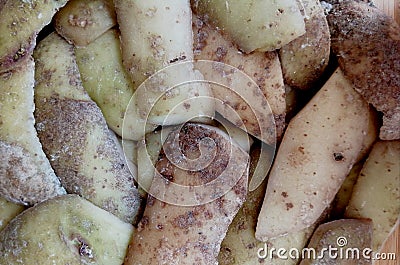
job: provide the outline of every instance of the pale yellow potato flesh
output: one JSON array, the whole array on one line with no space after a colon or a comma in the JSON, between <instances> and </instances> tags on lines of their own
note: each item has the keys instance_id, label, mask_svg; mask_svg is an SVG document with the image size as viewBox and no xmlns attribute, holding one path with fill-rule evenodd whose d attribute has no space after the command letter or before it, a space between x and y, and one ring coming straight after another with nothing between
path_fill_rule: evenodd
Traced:
<instances>
[{"instance_id":1,"label":"pale yellow potato flesh","mask_svg":"<svg viewBox=\"0 0 400 265\"><path fill-rule=\"evenodd\" d=\"M121 147L115 135L109 129L99 107L92 101L82 85L74 55L74 48L56 33L52 33L39 43L34 53L36 64L36 76L35 96L37 128L39 137L52 166L69 193L79 194L96 205L114 214L126 222L131 223L135 221L140 203L139 195L134 183L134 172L129 170Z\"/></svg>"},{"instance_id":2,"label":"pale yellow potato flesh","mask_svg":"<svg viewBox=\"0 0 400 265\"><path fill-rule=\"evenodd\" d=\"M46 25L50 23L52 18L57 11L69 1L67 0L33 0L29 1L21 0L1 0L0 5L0 73L11 69L21 62L30 57L36 44L36 37L40 30Z\"/></svg>"},{"instance_id":3,"label":"pale yellow potato flesh","mask_svg":"<svg viewBox=\"0 0 400 265\"><path fill-rule=\"evenodd\" d=\"M180 1L176 0L164 2L156 1L114 0L121 33L121 45L124 65L130 74L132 82L137 90L131 102L132 108L128 108L125 120L123 139L139 140L145 135L145 130L140 130L145 124L154 125L172 125L182 123L199 116L213 117L214 111L212 96L207 85L196 81L203 79L200 73L193 68L193 43L191 21L192 16L189 1Z\"/></svg>"},{"instance_id":4,"label":"pale yellow potato flesh","mask_svg":"<svg viewBox=\"0 0 400 265\"><path fill-rule=\"evenodd\" d=\"M79 47L75 49L77 63L82 80L83 86L93 101L95 101L100 108L107 122L108 126L120 136L122 136L123 121L126 109L134 92L134 88L129 76L122 64L122 57L120 48L119 33L115 30L109 30L90 44L84 47Z\"/></svg>"},{"instance_id":5,"label":"pale yellow potato flesh","mask_svg":"<svg viewBox=\"0 0 400 265\"><path fill-rule=\"evenodd\" d=\"M263 241L307 228L314 224L325 210L331 203L345 178L356 161L360 153L367 133L370 120L368 105L354 89L338 69L322 88L311 100L290 122L283 138L270 173L263 205L258 220L256 232L256 238Z\"/></svg>"},{"instance_id":6,"label":"pale yellow potato flesh","mask_svg":"<svg viewBox=\"0 0 400 265\"><path fill-rule=\"evenodd\" d=\"M230 0L191 0L192 8L197 14L207 19L207 23L217 28L227 35L243 52L249 53L255 50L266 51L272 51L280 48L305 33L305 26L303 16L300 11L299 5L296 0L282 0L278 1L272 0L246 0L242 1Z\"/></svg>"},{"instance_id":7,"label":"pale yellow potato flesh","mask_svg":"<svg viewBox=\"0 0 400 265\"><path fill-rule=\"evenodd\" d=\"M22 264L26 265L49 264L67 264L71 265L94 264L121 265L123 261L130 238L134 232L131 224L125 223L116 217L76 195L63 195L36 205L14 218L5 229L0 232L0 263L11 265Z\"/></svg>"},{"instance_id":8,"label":"pale yellow potato flesh","mask_svg":"<svg viewBox=\"0 0 400 265\"><path fill-rule=\"evenodd\" d=\"M0 195L8 200L19 204L28 205L32 205L45 200L65 193L64 189L61 185L60 181L55 174L43 150L34 126L35 125L34 110L34 61L30 58L20 63L19 66L9 71L0 74L0 175Z\"/></svg>"},{"instance_id":9,"label":"pale yellow potato flesh","mask_svg":"<svg viewBox=\"0 0 400 265\"><path fill-rule=\"evenodd\" d=\"M307 241L311 235L314 227L307 228L281 237L264 242L260 241L255 238L255 232L259 211L262 205L266 187L267 179L264 179L261 185L255 190L248 193L246 200L242 207L237 214L230 225L227 233L221 245L221 249L219 254L218 259L220 265L248 265L259 264L262 260L261 264L276 265L294 265L299 262L299 258L280 259L276 257L276 249L283 248L289 250L292 248L301 249L306 245ZM260 155L261 151L258 147L250 153L251 160L249 176L253 177L259 159L261 159ZM273 159L271 153L269 159ZM275 254L272 249L275 248Z\"/></svg>"},{"instance_id":10,"label":"pale yellow potato flesh","mask_svg":"<svg viewBox=\"0 0 400 265\"><path fill-rule=\"evenodd\" d=\"M13 203L8 201L4 198L0 196L0 231L4 229L6 226L11 220L25 209L25 207L19 204Z\"/></svg>"},{"instance_id":11,"label":"pale yellow potato flesh","mask_svg":"<svg viewBox=\"0 0 400 265\"><path fill-rule=\"evenodd\" d=\"M55 16L55 22L54 26L57 32L69 42L77 46L85 46L91 43L108 30L117 24L116 13L115 15L114 5L112 0L93 0L89 1L83 0L70 0Z\"/></svg>"},{"instance_id":12,"label":"pale yellow potato flesh","mask_svg":"<svg viewBox=\"0 0 400 265\"><path fill-rule=\"evenodd\" d=\"M400 175L400 141L377 141L373 147L362 169L355 185L353 191L350 201L345 213L345 216L349 218L370 218L373 222L373 232L372 247L374 251L379 251L399 221L400 209L400 195L399 191Z\"/></svg>"}]
</instances>

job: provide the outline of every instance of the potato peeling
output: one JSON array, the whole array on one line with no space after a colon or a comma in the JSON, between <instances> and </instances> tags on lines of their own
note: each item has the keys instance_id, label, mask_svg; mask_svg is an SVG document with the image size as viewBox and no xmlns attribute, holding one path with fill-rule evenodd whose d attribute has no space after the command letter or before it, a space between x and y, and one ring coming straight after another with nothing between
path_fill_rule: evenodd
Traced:
<instances>
[{"instance_id":1,"label":"potato peeling","mask_svg":"<svg viewBox=\"0 0 400 265\"><path fill-rule=\"evenodd\" d=\"M355 264L394 265L398 263L396 238L400 221L399 166L400 112L400 6L396 0L172 0L0 0L0 264L15 265L57 264L138 265L186 264L207 265L257 265ZM370 255L345 260L333 258L325 250L336 246L339 251L370 250ZM386 258L378 262L376 254Z\"/></svg>"}]
</instances>

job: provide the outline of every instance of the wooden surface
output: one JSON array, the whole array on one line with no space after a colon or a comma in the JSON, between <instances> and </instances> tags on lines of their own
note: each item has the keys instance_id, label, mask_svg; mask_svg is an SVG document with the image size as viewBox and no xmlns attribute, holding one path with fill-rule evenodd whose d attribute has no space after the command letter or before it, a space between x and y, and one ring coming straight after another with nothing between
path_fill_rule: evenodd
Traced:
<instances>
[{"instance_id":1,"label":"wooden surface","mask_svg":"<svg viewBox=\"0 0 400 265\"><path fill-rule=\"evenodd\" d=\"M385 244L383 248L380 252L380 254L384 253L395 253L396 255L396 259L394 260L378 260L373 263L375 265L399 265L400 263L400 226L398 225L397 224L397 229L393 232L388 240Z\"/></svg>"},{"instance_id":2,"label":"wooden surface","mask_svg":"<svg viewBox=\"0 0 400 265\"><path fill-rule=\"evenodd\" d=\"M400 26L400 0L375 0L373 1L378 8L382 10L387 14L393 17Z\"/></svg>"},{"instance_id":3,"label":"wooden surface","mask_svg":"<svg viewBox=\"0 0 400 265\"><path fill-rule=\"evenodd\" d=\"M377 265L400 265L400 226L397 224L397 228L392 234L386 243L380 253L396 253L396 260L390 260L392 261L387 260L375 261L374 264ZM387 14L394 18L396 22L400 25L400 0L373 0L374 4L380 9L382 10Z\"/></svg>"}]
</instances>

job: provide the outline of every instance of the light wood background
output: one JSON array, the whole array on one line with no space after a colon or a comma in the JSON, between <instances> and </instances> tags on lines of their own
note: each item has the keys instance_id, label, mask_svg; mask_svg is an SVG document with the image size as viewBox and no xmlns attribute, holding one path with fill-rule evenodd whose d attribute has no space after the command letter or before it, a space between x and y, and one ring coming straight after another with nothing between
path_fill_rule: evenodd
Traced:
<instances>
[{"instance_id":1,"label":"light wood background","mask_svg":"<svg viewBox=\"0 0 400 265\"><path fill-rule=\"evenodd\" d=\"M393 17L400 26L400 0L373 0L373 1L378 8L382 10L387 14Z\"/></svg>"},{"instance_id":2,"label":"light wood background","mask_svg":"<svg viewBox=\"0 0 400 265\"><path fill-rule=\"evenodd\" d=\"M396 253L396 260L385 260L375 261L374 265L399 265L400 263L400 226L398 225L397 224L397 229L394 231L386 242L383 248L380 252L381 253Z\"/></svg>"},{"instance_id":3,"label":"light wood background","mask_svg":"<svg viewBox=\"0 0 400 265\"><path fill-rule=\"evenodd\" d=\"M397 224L397 228L386 242L383 248L380 252L383 253L396 253L396 260L391 261L387 260L376 261L374 264L377 265L400 265L400 226ZM382 10L387 14L393 17L400 26L400 0L372 0L378 8Z\"/></svg>"}]
</instances>

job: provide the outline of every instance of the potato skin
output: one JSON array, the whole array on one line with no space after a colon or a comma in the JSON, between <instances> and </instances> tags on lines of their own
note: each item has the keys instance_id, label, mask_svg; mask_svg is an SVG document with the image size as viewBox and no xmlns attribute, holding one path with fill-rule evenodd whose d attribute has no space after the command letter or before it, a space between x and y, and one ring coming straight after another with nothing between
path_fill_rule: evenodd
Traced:
<instances>
[{"instance_id":1,"label":"potato skin","mask_svg":"<svg viewBox=\"0 0 400 265\"><path fill-rule=\"evenodd\" d=\"M350 218L368 218L372 219L374 232L372 244L372 249L378 252L386 240L399 222L400 206L400 195L398 186L400 181L400 140L395 141L379 141L375 143L359 175L356 183L348 206L345 212L345 217Z\"/></svg>"},{"instance_id":2,"label":"potato skin","mask_svg":"<svg viewBox=\"0 0 400 265\"><path fill-rule=\"evenodd\" d=\"M188 0L182 1L173 0L166 2L162 2L151 0L147 1L127 0L114 0L119 25L121 32L121 45L124 64L131 76L133 82L136 88L148 77L170 64L193 59L193 43L191 27L191 12Z\"/></svg>"},{"instance_id":3,"label":"potato skin","mask_svg":"<svg viewBox=\"0 0 400 265\"><path fill-rule=\"evenodd\" d=\"M278 1L270 0L246 0L242 1L224 0L191 0L191 6L195 13L203 18L208 23L214 27L219 29L238 46L242 52L249 53L255 50L264 51L272 51L279 48L305 33L305 28L303 19L297 0L282 0Z\"/></svg>"},{"instance_id":4,"label":"potato skin","mask_svg":"<svg viewBox=\"0 0 400 265\"><path fill-rule=\"evenodd\" d=\"M322 7L319 0L302 0L304 11L306 15L305 20L305 25L306 33L287 44L282 47L279 52L285 84L298 89L311 89L312 87L322 74L329 62L330 50L330 34L328 24Z\"/></svg>"},{"instance_id":5,"label":"potato skin","mask_svg":"<svg viewBox=\"0 0 400 265\"><path fill-rule=\"evenodd\" d=\"M10 221L16 216L24 210L25 208L24 206L7 201L5 198L0 197L0 213L1 211L0 220L0 231L4 229L9 222Z\"/></svg>"},{"instance_id":6,"label":"potato skin","mask_svg":"<svg viewBox=\"0 0 400 265\"><path fill-rule=\"evenodd\" d=\"M243 99L239 100L235 100L236 94L232 91L225 91L218 93L219 89L213 89L214 96L234 108L242 119L247 119L248 121L245 125L247 132L265 142L270 143L276 140L270 138L268 133L260 134L257 130L269 131L271 126L276 126L276 134L272 137L280 139L286 126L285 121L286 110L285 99L285 92L281 66L278 56L276 52L254 52L250 54L245 54L239 51L234 44L219 32L208 25L194 14L193 17L194 47L194 60L208 60L216 62L220 62L235 67L247 75L247 79L238 81L244 81L247 83L250 78L259 86L249 87L246 91L248 101L252 103L252 106L247 107ZM262 117L272 111L274 118L274 124L265 123L258 124L255 117L249 113L259 106L257 103L262 101L258 94L259 88L270 106L270 111L263 108L257 109ZM224 80L227 73L217 71L219 70L202 69L203 64L195 64L202 72L206 80ZM236 115L224 117L236 124L239 122ZM216 106L217 111L224 113L224 106L221 104ZM219 65L215 65L216 69Z\"/></svg>"},{"instance_id":7,"label":"potato skin","mask_svg":"<svg viewBox=\"0 0 400 265\"><path fill-rule=\"evenodd\" d=\"M124 139L139 140L144 136L144 132L135 132L144 127L144 123L155 126L161 125L175 125L200 116L213 117L215 111L211 93L207 85L201 82L190 82L203 79L201 75L193 66L193 42L190 5L188 0L183 1L179 0L162 1L150 0L145 1L127 0L114 0L119 24L121 31L121 46L124 64L130 75L136 91L132 100L133 111L128 107L126 117L131 117L124 122Z\"/></svg>"},{"instance_id":8,"label":"potato skin","mask_svg":"<svg viewBox=\"0 0 400 265\"><path fill-rule=\"evenodd\" d=\"M98 206L114 214L126 222L133 223L138 212L140 201L138 193L134 183L134 178L123 157L123 153L115 136L109 129L99 107L90 98L82 86L74 55L74 47L68 43L56 33L52 33L39 43L34 55L37 62L36 73L35 116L37 120L36 126L45 152L49 158L54 169L69 193L77 193Z\"/></svg>"},{"instance_id":9,"label":"potato skin","mask_svg":"<svg viewBox=\"0 0 400 265\"><path fill-rule=\"evenodd\" d=\"M378 9L362 2L352 1L347 1L335 5L328 17L327 16L332 37L332 47L333 51L338 57L339 64L344 74L351 82L357 91L363 96L366 101L370 103L379 111L383 112L383 124L380 130L380 139L385 140L391 140L400 139L400 30L400 26L391 18Z\"/></svg>"},{"instance_id":10,"label":"potato skin","mask_svg":"<svg viewBox=\"0 0 400 265\"><path fill-rule=\"evenodd\" d=\"M324 248L327 249L330 247L337 248L346 253L348 249L352 249L357 248L360 252L359 258L350 256L347 258L344 253L343 258L338 255L337 259L331 258L326 250L324 257L315 259L313 258L306 258L301 261L299 265L315 265L324 264L328 265L349 264L366 265L371 264L371 260L363 256L363 249L371 248L372 234L372 223L371 219L341 219L322 224L317 228L311 238L307 247L310 248L315 249L317 254L321 254ZM345 237L346 243L344 246L340 246L340 238Z\"/></svg>"},{"instance_id":11,"label":"potato skin","mask_svg":"<svg viewBox=\"0 0 400 265\"><path fill-rule=\"evenodd\" d=\"M115 216L103 210L77 195L67 194L38 204L28 209L13 219L5 229L0 232L0 264L14 265L21 264L27 265L50 264L67 264L71 265L94 264L120 265L123 261L130 238L133 232L133 225L123 222Z\"/></svg>"},{"instance_id":12,"label":"potato skin","mask_svg":"<svg viewBox=\"0 0 400 265\"><path fill-rule=\"evenodd\" d=\"M34 69L35 65L31 57L30 57L11 70L0 74L0 188L0 195L8 200L18 204L29 205L33 205L37 203L59 195L65 194L65 190L61 185L60 181L55 174L43 150L34 126L35 122L33 113L35 108L34 103Z\"/></svg>"},{"instance_id":13,"label":"potato skin","mask_svg":"<svg viewBox=\"0 0 400 265\"><path fill-rule=\"evenodd\" d=\"M287 233L292 233L313 225L332 201L350 169L357 160L362 149L367 132L370 118L368 105L345 78L340 71L336 71L324 86L300 112L291 120L285 133L271 170L264 203L259 216L256 232L256 238L263 241L283 235Z\"/></svg>"},{"instance_id":14,"label":"potato skin","mask_svg":"<svg viewBox=\"0 0 400 265\"><path fill-rule=\"evenodd\" d=\"M89 44L115 25L117 24L113 1L111 0L93 0L89 1L83 0L72 0L56 14L55 17L55 24L54 26L58 33L68 41L76 46L85 46Z\"/></svg>"},{"instance_id":15,"label":"potato skin","mask_svg":"<svg viewBox=\"0 0 400 265\"><path fill-rule=\"evenodd\" d=\"M143 217L138 226L137 232L132 239L125 262L126 265L151 264L172 264L176 265L209 264L217 264L217 257L221 243L230 223L244 201L247 193L248 155L235 144L231 143L227 134L216 128L209 126L189 123L183 126L181 130L175 130L169 135L173 137L178 136L180 141L183 154L190 156L199 152L197 144L200 140L208 137L212 139L216 145L216 155L208 166L199 170L188 171L174 165L167 157L165 153L166 147L171 144L168 139L155 166L162 176L157 182L153 182L150 189L151 194L157 194L160 182L167 185L165 194L174 196L173 192L172 183L184 185L189 189L190 186L198 186L216 180L225 169L227 161L231 159L233 168L238 169L232 174L226 174L231 178L239 180L225 194L206 203L202 202L210 198L203 198L203 193L189 194L198 200L198 204L185 206L181 204L181 198L186 194L177 194L176 203L172 204L156 198L149 195ZM212 190L218 191L221 186L212 184ZM170 180L169 184L164 180Z\"/></svg>"},{"instance_id":16,"label":"potato skin","mask_svg":"<svg viewBox=\"0 0 400 265\"><path fill-rule=\"evenodd\" d=\"M31 55L36 44L36 37L40 30L46 25L50 23L53 16L57 10L66 4L69 0L34 0L30 1L16 0L3 0L0 4L0 72L8 70L27 58Z\"/></svg>"},{"instance_id":17,"label":"potato skin","mask_svg":"<svg viewBox=\"0 0 400 265\"><path fill-rule=\"evenodd\" d=\"M257 252L259 248L265 248L265 243L256 239L255 234L257 219L263 200L267 183L266 177L259 187L253 191L249 191L245 202L233 220L224 239L221 244L221 248L218 257L218 261L220 265L252 265L256 264L275 265L295 265L300 260L288 258L287 260L283 259L275 258L270 259L268 255L265 259L259 260ZM271 248L273 247L277 249L282 248L289 249L294 248L301 249L305 246L315 227L313 226L303 230L274 239L267 241L266 244ZM256 172L256 168L259 159L266 159L260 156L261 148L257 147L251 149L250 156L250 167L249 174L251 179ZM274 154L270 153L267 159L272 159Z\"/></svg>"},{"instance_id":18,"label":"potato skin","mask_svg":"<svg viewBox=\"0 0 400 265\"><path fill-rule=\"evenodd\" d=\"M122 125L126 109L134 92L134 88L129 76L122 63L122 57L120 47L119 34L117 30L109 30L101 36L85 47L79 47L75 48L76 58L82 81L83 86L93 101L100 107L109 127L120 136L122 136Z\"/></svg>"}]
</instances>

